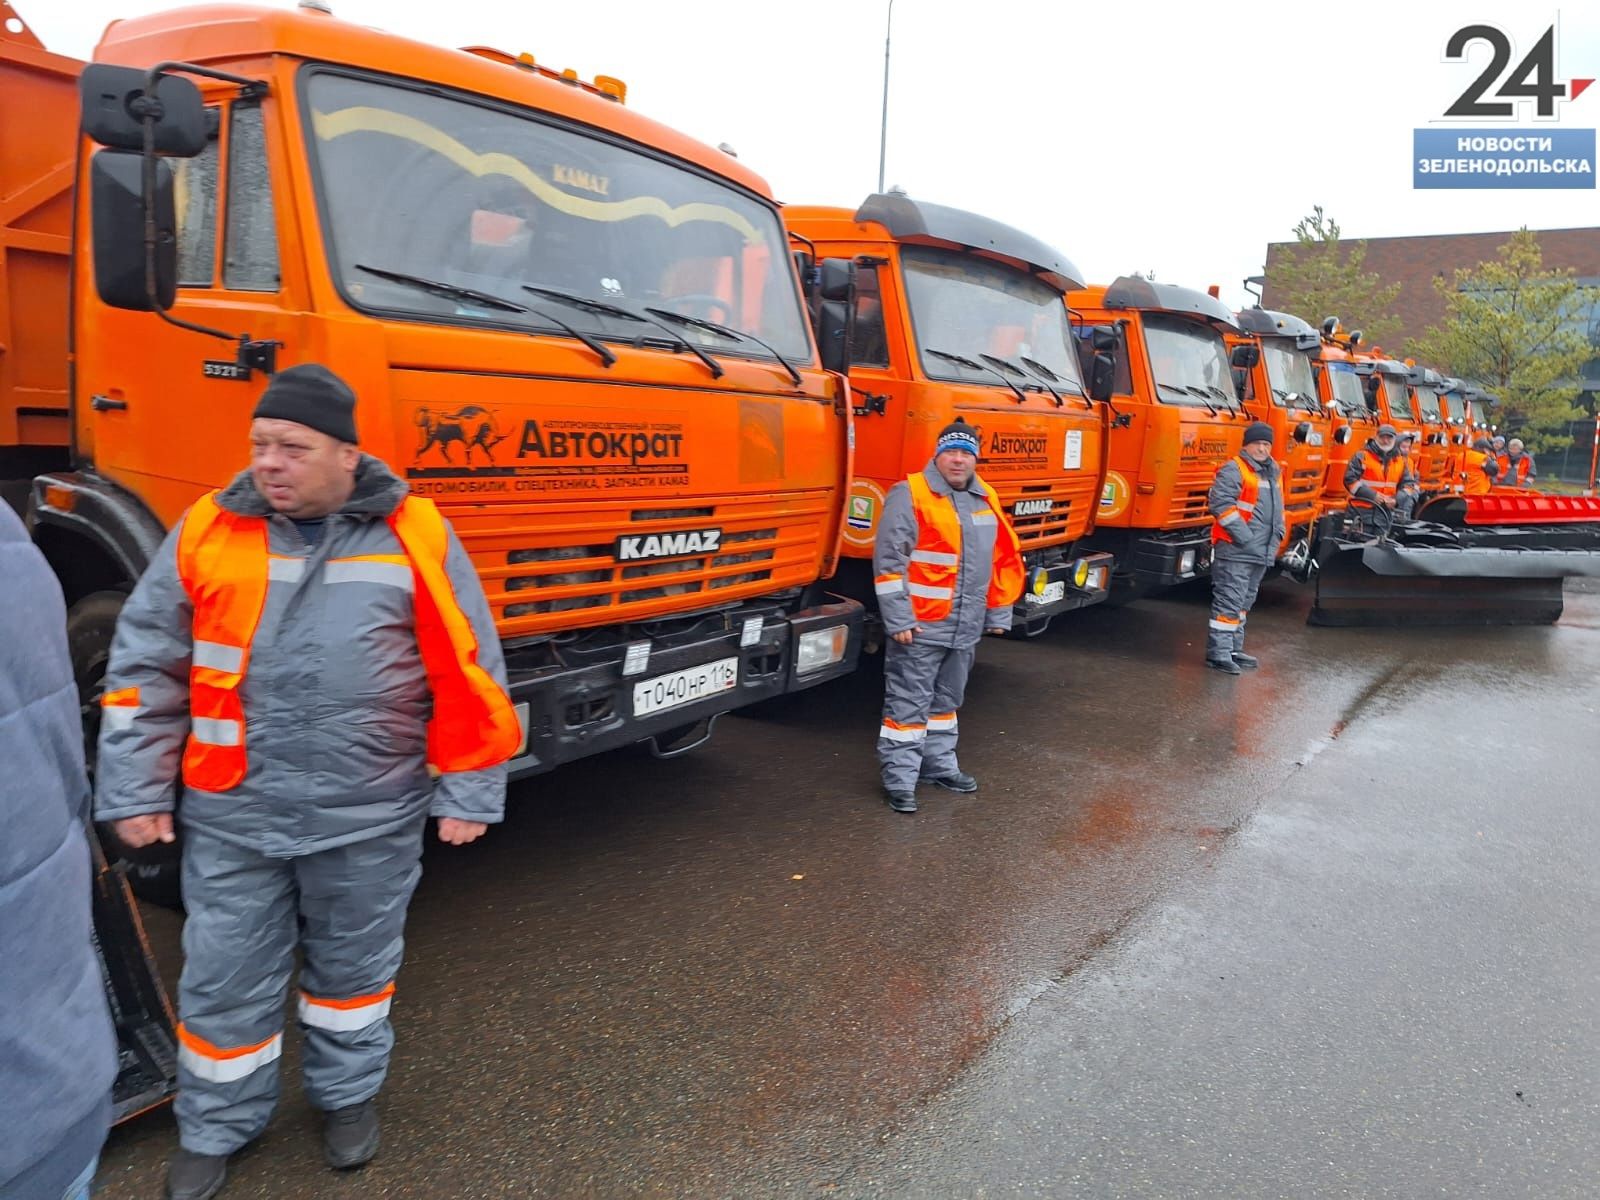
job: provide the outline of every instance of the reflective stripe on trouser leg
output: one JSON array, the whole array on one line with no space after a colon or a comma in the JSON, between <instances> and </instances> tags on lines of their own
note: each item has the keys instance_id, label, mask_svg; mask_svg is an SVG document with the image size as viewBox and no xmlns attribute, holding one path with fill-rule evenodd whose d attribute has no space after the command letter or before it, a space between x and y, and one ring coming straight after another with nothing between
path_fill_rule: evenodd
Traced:
<instances>
[{"instance_id":1,"label":"reflective stripe on trouser leg","mask_svg":"<svg viewBox=\"0 0 1600 1200\"><path fill-rule=\"evenodd\" d=\"M186 830L182 854L183 896L188 915L183 930L184 963L179 985L180 1046L177 1097L174 1106L182 1147L208 1155L232 1153L261 1133L269 1121L277 1098L284 1002L292 967L296 927L293 865L290 860L272 859L215 839L191 827Z\"/></svg>"},{"instance_id":2,"label":"reflective stripe on trouser leg","mask_svg":"<svg viewBox=\"0 0 1600 1200\"><path fill-rule=\"evenodd\" d=\"M294 860L300 895L302 965L297 1009L304 1034L303 1072L306 1095L314 1106L328 1111L359 1103L377 1094L385 1078L394 1040L390 1014L395 978L402 962L405 915L421 872L423 817L403 829Z\"/></svg>"},{"instance_id":3,"label":"reflective stripe on trouser leg","mask_svg":"<svg viewBox=\"0 0 1600 1200\"><path fill-rule=\"evenodd\" d=\"M959 771L956 749L959 733L957 714L964 700L965 689L976 647L962 649L948 648L938 666L935 676L927 738L923 744L920 772L923 777L946 777Z\"/></svg>"},{"instance_id":4,"label":"reflective stripe on trouser leg","mask_svg":"<svg viewBox=\"0 0 1600 1200\"><path fill-rule=\"evenodd\" d=\"M1266 563L1240 561L1225 557L1218 557L1213 560L1211 575L1212 599L1207 641L1207 657L1215 661L1230 660L1233 653L1242 649L1242 628L1245 614L1253 607L1261 581L1267 569Z\"/></svg>"},{"instance_id":5,"label":"reflective stripe on trouser leg","mask_svg":"<svg viewBox=\"0 0 1600 1200\"><path fill-rule=\"evenodd\" d=\"M885 695L877 748L884 787L891 791L914 791L919 775L938 666L948 648L915 641L906 646L892 640L886 644L884 665Z\"/></svg>"}]
</instances>

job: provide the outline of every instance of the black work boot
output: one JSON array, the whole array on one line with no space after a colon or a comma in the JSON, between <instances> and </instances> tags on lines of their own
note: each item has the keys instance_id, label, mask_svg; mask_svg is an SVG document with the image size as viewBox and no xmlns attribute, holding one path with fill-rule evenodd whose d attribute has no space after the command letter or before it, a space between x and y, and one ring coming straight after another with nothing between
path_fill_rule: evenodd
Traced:
<instances>
[{"instance_id":1,"label":"black work boot","mask_svg":"<svg viewBox=\"0 0 1600 1200\"><path fill-rule=\"evenodd\" d=\"M974 793L978 790L978 781L972 776L958 770L947 775L937 777L931 776L921 776L919 782L929 783L959 793L967 794Z\"/></svg>"},{"instance_id":2,"label":"black work boot","mask_svg":"<svg viewBox=\"0 0 1600 1200\"><path fill-rule=\"evenodd\" d=\"M1259 661L1257 657L1236 650L1232 655L1232 662L1245 670L1253 670L1259 668Z\"/></svg>"},{"instance_id":3,"label":"black work boot","mask_svg":"<svg viewBox=\"0 0 1600 1200\"><path fill-rule=\"evenodd\" d=\"M890 806L894 811L904 813L914 813L918 811L918 805L913 792L893 790L885 788L885 796Z\"/></svg>"},{"instance_id":4,"label":"black work boot","mask_svg":"<svg viewBox=\"0 0 1600 1200\"><path fill-rule=\"evenodd\" d=\"M379 1146L379 1125L374 1102L368 1101L328 1112L324 1132L325 1159L334 1169L345 1170L363 1166L373 1158Z\"/></svg>"},{"instance_id":5,"label":"black work boot","mask_svg":"<svg viewBox=\"0 0 1600 1200\"><path fill-rule=\"evenodd\" d=\"M1206 658L1206 667L1236 676L1241 674L1241 667L1230 658L1226 660L1210 658Z\"/></svg>"},{"instance_id":6,"label":"black work boot","mask_svg":"<svg viewBox=\"0 0 1600 1200\"><path fill-rule=\"evenodd\" d=\"M169 1200L210 1200L222 1190L226 1180L228 1155L203 1155L180 1147L169 1163L166 1195Z\"/></svg>"}]
</instances>

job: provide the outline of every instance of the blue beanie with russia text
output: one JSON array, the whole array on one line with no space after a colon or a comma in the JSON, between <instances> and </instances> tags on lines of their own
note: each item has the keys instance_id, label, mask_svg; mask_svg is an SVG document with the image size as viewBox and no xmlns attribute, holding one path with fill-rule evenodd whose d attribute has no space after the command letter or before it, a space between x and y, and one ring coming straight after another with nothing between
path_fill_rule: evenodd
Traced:
<instances>
[{"instance_id":1,"label":"blue beanie with russia text","mask_svg":"<svg viewBox=\"0 0 1600 1200\"><path fill-rule=\"evenodd\" d=\"M939 433L934 451L935 456L948 450L963 450L978 458L980 451L980 444L977 430L963 421L959 420L944 427Z\"/></svg>"}]
</instances>

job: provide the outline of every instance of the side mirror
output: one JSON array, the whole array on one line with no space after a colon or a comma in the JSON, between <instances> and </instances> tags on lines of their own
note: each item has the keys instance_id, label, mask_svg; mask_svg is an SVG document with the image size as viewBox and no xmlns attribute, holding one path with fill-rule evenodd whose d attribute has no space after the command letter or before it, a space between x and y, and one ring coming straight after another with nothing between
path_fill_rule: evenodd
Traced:
<instances>
[{"instance_id":1,"label":"side mirror","mask_svg":"<svg viewBox=\"0 0 1600 1200\"><path fill-rule=\"evenodd\" d=\"M1258 346L1248 345L1235 346L1230 356L1230 363L1235 369L1242 370L1252 369L1260 362L1260 350Z\"/></svg>"},{"instance_id":2,"label":"side mirror","mask_svg":"<svg viewBox=\"0 0 1600 1200\"><path fill-rule=\"evenodd\" d=\"M822 365L827 370L847 375L851 360L856 308L855 292L857 268L850 259L829 258L821 261L817 273L818 285L817 334Z\"/></svg>"},{"instance_id":3,"label":"side mirror","mask_svg":"<svg viewBox=\"0 0 1600 1200\"><path fill-rule=\"evenodd\" d=\"M139 311L170 308L176 296L177 246L173 172L168 162L155 160L153 202L157 239L155 249L155 295L153 304L146 282L142 154L125 150L104 149L92 156L90 174L90 192L93 261L96 290L102 302L111 307Z\"/></svg>"},{"instance_id":4,"label":"side mirror","mask_svg":"<svg viewBox=\"0 0 1600 1200\"><path fill-rule=\"evenodd\" d=\"M1096 352L1114 352L1119 346L1119 338L1115 329L1107 326L1094 326L1091 331L1091 349Z\"/></svg>"},{"instance_id":5,"label":"side mirror","mask_svg":"<svg viewBox=\"0 0 1600 1200\"><path fill-rule=\"evenodd\" d=\"M1302 421L1296 424L1292 435L1295 441L1305 443L1309 438L1311 431L1310 423Z\"/></svg>"},{"instance_id":6,"label":"side mirror","mask_svg":"<svg viewBox=\"0 0 1600 1200\"><path fill-rule=\"evenodd\" d=\"M1097 350L1091 360L1088 383L1088 390L1090 399L1097 402L1109 402L1114 390L1116 370L1114 357L1110 352Z\"/></svg>"},{"instance_id":7,"label":"side mirror","mask_svg":"<svg viewBox=\"0 0 1600 1200\"><path fill-rule=\"evenodd\" d=\"M156 153L185 157L198 156L207 146L207 118L200 90L189 78L173 75L160 76L153 99L145 93L146 70L91 62L80 75L81 131L90 139L108 148L143 152L146 114L155 111L154 148Z\"/></svg>"}]
</instances>

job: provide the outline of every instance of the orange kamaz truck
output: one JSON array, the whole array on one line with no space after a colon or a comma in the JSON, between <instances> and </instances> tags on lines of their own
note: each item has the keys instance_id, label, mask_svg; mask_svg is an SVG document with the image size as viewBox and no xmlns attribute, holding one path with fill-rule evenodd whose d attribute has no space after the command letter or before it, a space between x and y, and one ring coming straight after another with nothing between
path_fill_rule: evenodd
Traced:
<instances>
[{"instance_id":1,"label":"orange kamaz truck","mask_svg":"<svg viewBox=\"0 0 1600 1200\"><path fill-rule=\"evenodd\" d=\"M6 275L0 298L0 435L13 475L30 478L26 517L65 586L88 699L122 597L186 504L246 464L249 411L275 369L315 359L353 383L364 443L448 515L480 572L505 645L512 694L527 731L519 775L638 740L668 754L704 739L718 714L847 673L857 659L863 607L818 585L837 560L852 422L842 377L821 364L779 213L763 181L735 160L628 110L618 80L588 82L497 50L444 50L341 21L314 5L290 11L215 5L113 22L86 70L7 31L3 106ZM817 271L834 295L848 292L847 273Z\"/></svg>"},{"instance_id":2,"label":"orange kamaz truck","mask_svg":"<svg viewBox=\"0 0 1600 1200\"><path fill-rule=\"evenodd\" d=\"M1084 550L1102 480L1105 439L1105 407L1092 401L1083 382L1063 293L1082 282L1068 259L1029 235L977 214L892 194L869 196L858 209L785 206L786 225L807 256L848 257L856 266L856 313L850 374L856 433L855 473L847 503L839 589L871 600L870 562L878 517L889 487L926 464L939 428L959 418L977 427L982 448L979 470L1013 518L1030 570L1013 618L1016 632L1037 635L1059 614L1106 598L1113 558Z\"/></svg>"},{"instance_id":3,"label":"orange kamaz truck","mask_svg":"<svg viewBox=\"0 0 1600 1200\"><path fill-rule=\"evenodd\" d=\"M1132 276L1070 292L1067 301L1079 318L1080 353L1110 352L1115 370L1108 410L1107 469L1089 546L1115 555L1115 580L1119 593L1128 597L1209 574L1211 523L1206 499L1218 466L1241 448L1243 430L1250 420L1234 388L1231 357L1223 335L1240 333L1234 314L1218 298L1192 290ZM1239 366L1253 367L1258 350L1244 345L1234 352Z\"/></svg>"},{"instance_id":4,"label":"orange kamaz truck","mask_svg":"<svg viewBox=\"0 0 1600 1200\"><path fill-rule=\"evenodd\" d=\"M1322 499L1319 508L1324 512L1345 507L1349 498L1343 481L1350 457L1374 435L1381 420L1373 391L1366 385L1370 375L1361 370L1361 330L1344 334L1336 317L1328 317L1320 327L1320 343L1312 363L1317 392L1330 418L1331 433L1328 439Z\"/></svg>"},{"instance_id":5,"label":"orange kamaz truck","mask_svg":"<svg viewBox=\"0 0 1600 1200\"><path fill-rule=\"evenodd\" d=\"M1320 512L1333 420L1318 392L1312 361L1322 341L1317 330L1297 316L1255 307L1236 314L1242 333L1224 338L1231 349L1241 345L1259 347L1254 366L1235 366L1234 373L1248 415L1273 427L1274 451L1284 482L1286 533L1279 555L1293 563L1303 563L1309 553L1311 535Z\"/></svg>"},{"instance_id":6,"label":"orange kamaz truck","mask_svg":"<svg viewBox=\"0 0 1600 1200\"><path fill-rule=\"evenodd\" d=\"M1412 364L1408 380L1415 402L1415 411L1421 426L1420 441L1416 456L1419 484L1424 495L1449 490L1452 474L1452 431L1447 412L1447 402L1443 400L1444 377L1433 369Z\"/></svg>"}]
</instances>

